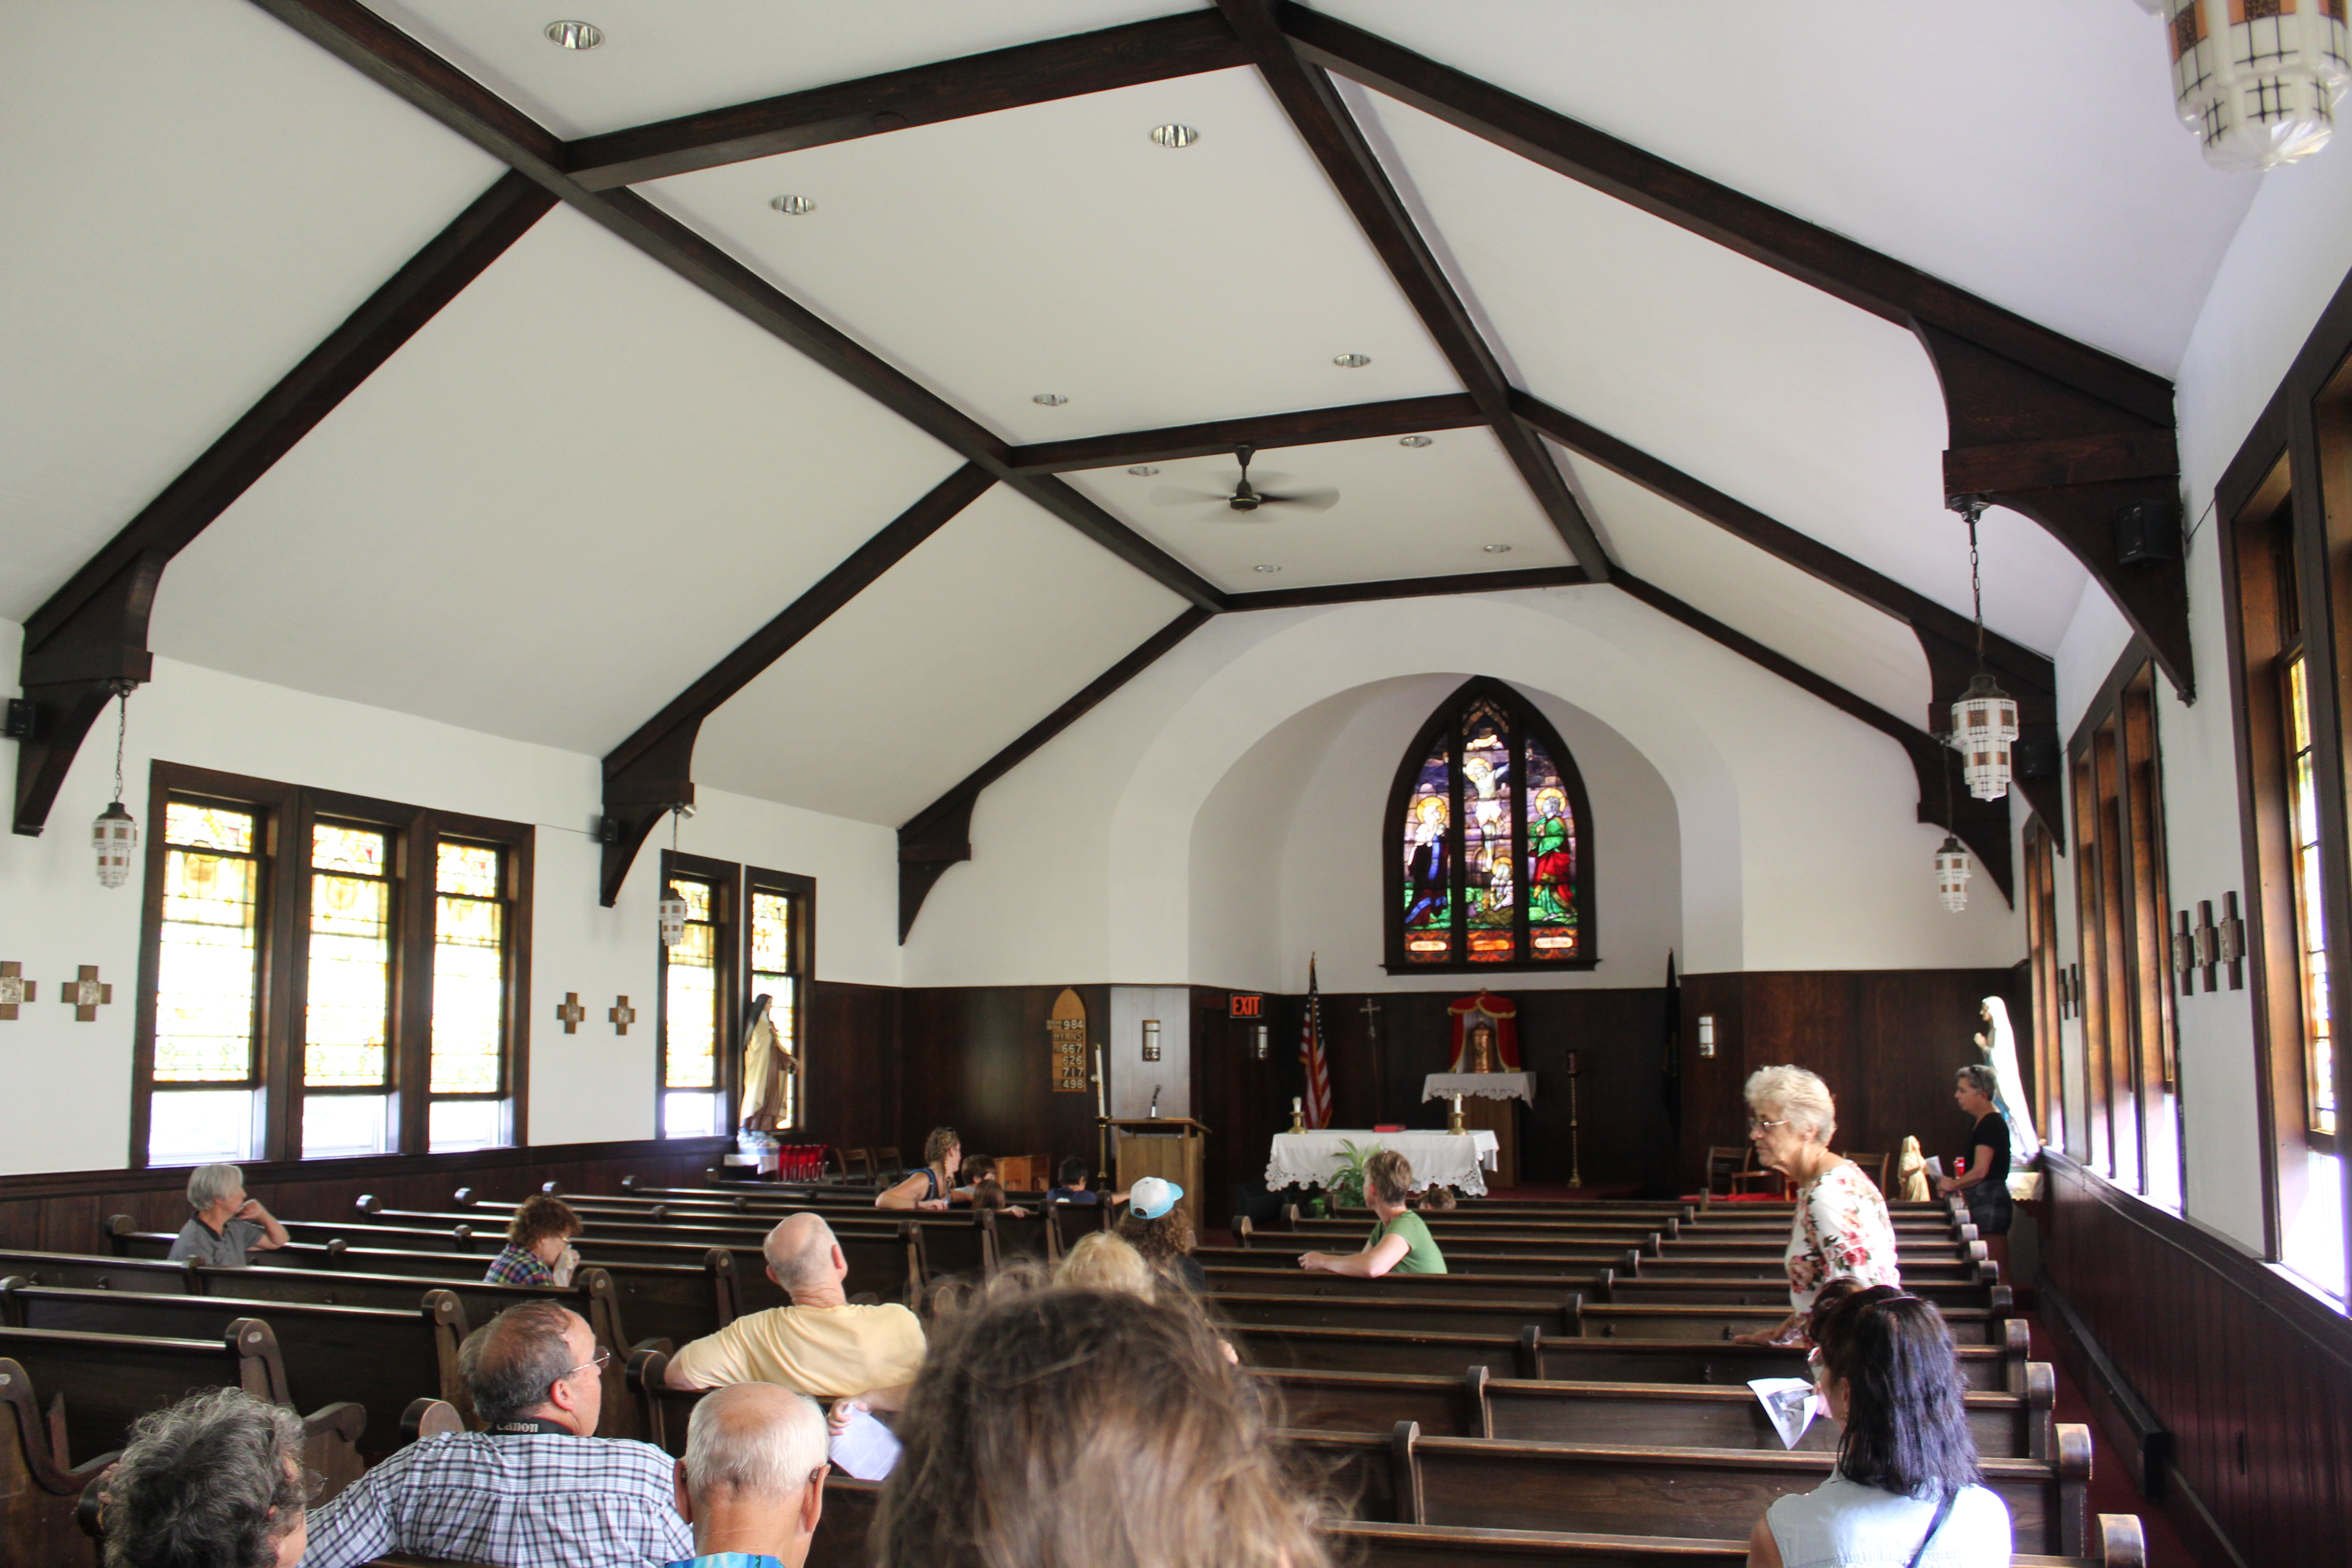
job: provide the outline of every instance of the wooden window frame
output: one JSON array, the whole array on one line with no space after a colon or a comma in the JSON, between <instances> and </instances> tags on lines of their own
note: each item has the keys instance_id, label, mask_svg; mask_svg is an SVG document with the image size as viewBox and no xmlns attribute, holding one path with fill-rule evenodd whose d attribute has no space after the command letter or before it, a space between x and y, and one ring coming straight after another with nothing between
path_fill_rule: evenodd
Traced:
<instances>
[{"instance_id":1,"label":"wooden window frame","mask_svg":"<svg viewBox=\"0 0 2352 1568\"><path fill-rule=\"evenodd\" d=\"M2059 837L2037 814L2029 817L2024 833L2025 897L2033 1072L2032 1102L2043 1142L2063 1146L2064 1094L2062 1082L2063 1018L2060 953L2058 946L2056 854Z\"/></svg>"},{"instance_id":2,"label":"wooden window frame","mask_svg":"<svg viewBox=\"0 0 2352 1568\"><path fill-rule=\"evenodd\" d=\"M1417 731L1394 776L1380 829L1383 874L1384 970L1392 976L1417 974L1538 973L1590 971L1599 965L1596 833L1589 795L1571 752L1535 704L1507 681L1477 676L1454 690ZM1452 732L1465 706L1479 697L1487 697L1510 714L1517 739L1533 738L1548 748L1574 816L1576 857L1574 891L1578 937L1577 957L1540 961L1532 955L1528 915L1530 889L1519 877L1514 932L1518 956L1508 962L1474 961L1469 957L1462 897L1463 857L1459 852L1462 814L1462 769L1452 768L1448 834L1454 852L1449 855L1456 957L1443 963L1407 963L1403 925L1405 869L1399 853L1398 828L1415 791L1423 763L1444 735L1458 753L1460 738ZM1524 788L1514 784L1522 828L1530 805ZM1528 835L1523 830L1515 834L1513 855L1524 858Z\"/></svg>"},{"instance_id":3,"label":"wooden window frame","mask_svg":"<svg viewBox=\"0 0 2352 1568\"><path fill-rule=\"evenodd\" d=\"M714 939L715 986L718 1002L714 1051L715 1079L722 1113L718 1135L730 1139L740 1103L740 1035L745 1003L743 962L748 956L748 927L743 919L743 868L738 863L673 850L661 851L659 889L666 890L673 875L709 883L724 908L713 923L723 927ZM656 929L656 1035L654 1073L656 1138L670 1141L665 1123L667 1052L668 949L662 944Z\"/></svg>"},{"instance_id":4,"label":"wooden window frame","mask_svg":"<svg viewBox=\"0 0 2352 1568\"><path fill-rule=\"evenodd\" d=\"M778 1042L799 1062L793 1116L789 1131L803 1131L808 1116L807 1017L815 963L817 880L813 877L746 865L743 870L740 967L744 1005L748 1009L752 996L752 924L750 901L756 893L782 894L792 900L793 910L790 957L795 986L793 1038Z\"/></svg>"},{"instance_id":5,"label":"wooden window frame","mask_svg":"<svg viewBox=\"0 0 2352 1568\"><path fill-rule=\"evenodd\" d=\"M2077 929L2084 969L2083 1033L2088 1138L2082 1163L2117 1184L2177 1211L2185 1190L2177 1070L2177 1018L2172 984L2169 902L2153 649L2136 637L2085 710L2067 751L2074 837Z\"/></svg>"},{"instance_id":6,"label":"wooden window frame","mask_svg":"<svg viewBox=\"0 0 2352 1568\"><path fill-rule=\"evenodd\" d=\"M173 798L211 800L257 811L262 855L257 921L260 954L256 1030L262 1111L261 1160L299 1160L303 1099L300 1021L306 996L311 826L321 819L379 826L390 832L395 880L389 1076L395 1109L390 1152L428 1153L434 921L432 877L410 874L433 863L433 845L442 837L497 844L505 848L510 899L502 1096L509 1103L509 1147L528 1144L529 1007L534 826L425 808L156 760L150 766L138 996L134 1020L130 1166L147 1167L154 1079L155 995L160 975L166 807Z\"/></svg>"}]
</instances>

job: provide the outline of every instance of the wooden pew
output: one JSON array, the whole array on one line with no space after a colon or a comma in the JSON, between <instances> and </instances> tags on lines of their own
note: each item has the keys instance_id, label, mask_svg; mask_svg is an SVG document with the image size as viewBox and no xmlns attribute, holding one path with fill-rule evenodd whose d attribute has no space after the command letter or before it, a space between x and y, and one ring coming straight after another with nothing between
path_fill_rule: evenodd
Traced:
<instances>
[{"instance_id":1,"label":"wooden pew","mask_svg":"<svg viewBox=\"0 0 2352 1568\"><path fill-rule=\"evenodd\" d=\"M1603 1244L1570 1247L1541 1245L1524 1250L1477 1243L1447 1252L1448 1270L1455 1272L1572 1273L1607 1266L1628 1275L1642 1270L1648 1263L1641 1247ZM1339 1251L1329 1237L1258 1228L1245 1216L1240 1216L1233 1228L1237 1245L1232 1248L1196 1247L1195 1254L1206 1266L1212 1261L1260 1263L1269 1258L1295 1264L1297 1256L1308 1250Z\"/></svg>"},{"instance_id":2,"label":"wooden pew","mask_svg":"<svg viewBox=\"0 0 2352 1568\"><path fill-rule=\"evenodd\" d=\"M1375 1280L1300 1268L1294 1264L1267 1266L1277 1255L1237 1249L1196 1248L1193 1257L1202 1264L1211 1292L1381 1297L1435 1301L1524 1299L1559 1296L1570 1290L1591 1292L1608 1269L1589 1268L1568 1273L1454 1273L1430 1275L1392 1272ZM1235 1257L1249 1259L1254 1266L1233 1264L1225 1260Z\"/></svg>"},{"instance_id":3,"label":"wooden pew","mask_svg":"<svg viewBox=\"0 0 2352 1568\"><path fill-rule=\"evenodd\" d=\"M1244 1291L1213 1295L1207 1302L1213 1315L1238 1325L1420 1330L1434 1331L1509 1332L1529 1326L1573 1337L1728 1341L1736 1335L1772 1329L1788 1316L1785 1291L1767 1305L1593 1303L1576 1291L1559 1291L1542 1298L1434 1300L1419 1296L1359 1290L1327 1294L1286 1294ZM1952 1307L1942 1313L1957 1343L1997 1343L2009 1311L2006 1288L2000 1289L1993 1307Z\"/></svg>"},{"instance_id":4,"label":"wooden pew","mask_svg":"<svg viewBox=\"0 0 2352 1568\"><path fill-rule=\"evenodd\" d=\"M1354 1497L1354 1518L1400 1523L1738 1539L1780 1496L1811 1490L1831 1474L1835 1458L1825 1453L1657 1447L1424 1436L1406 1420L1386 1435L1284 1431L1279 1437L1291 1449L1325 1466ZM2059 1423L2053 1459L1987 1458L1980 1462L1985 1482L2010 1508L2017 1546L2051 1554L2084 1556L2089 1542L2087 1499L2092 1451L2087 1427Z\"/></svg>"},{"instance_id":5,"label":"wooden pew","mask_svg":"<svg viewBox=\"0 0 2352 1568\"><path fill-rule=\"evenodd\" d=\"M21 1276L31 1283L86 1289L153 1291L167 1294L196 1293L195 1265L152 1258L0 1249L0 1275Z\"/></svg>"},{"instance_id":6,"label":"wooden pew","mask_svg":"<svg viewBox=\"0 0 2352 1568\"><path fill-rule=\"evenodd\" d=\"M117 1455L112 1449L90 1455L78 1465L68 1466L68 1452L63 1439L63 1406L58 1406L56 1434L41 1409L31 1378L20 1363L0 1356L0 1411L5 1411L5 1430L0 1430L0 1557L12 1563L96 1568L98 1555L78 1528L78 1502L85 1489L111 1466Z\"/></svg>"},{"instance_id":7,"label":"wooden pew","mask_svg":"<svg viewBox=\"0 0 2352 1568\"><path fill-rule=\"evenodd\" d=\"M1261 1370L1256 1375L1276 1404L1281 1425L1290 1428L1387 1433L1401 1420L1413 1420L1425 1436L1466 1436L1659 1447L1699 1447L1783 1450L1780 1439L1754 1394L1742 1384L1719 1385L1544 1381L1490 1377L1481 1366L1454 1376ZM2028 1363L2024 1392L1971 1390L1965 1396L1969 1426L1982 1454L2045 1459L2054 1452L2054 1372L2047 1363ZM1817 1418L1800 1439L1800 1451L1834 1452L1839 1434L1835 1424Z\"/></svg>"},{"instance_id":8,"label":"wooden pew","mask_svg":"<svg viewBox=\"0 0 2352 1568\"><path fill-rule=\"evenodd\" d=\"M1551 1223L1527 1216L1499 1216L1492 1220L1455 1220L1450 1215L1423 1213L1421 1216L1443 1247L1449 1237L1469 1238L1508 1237L1535 1240L1554 1239L1576 1245L1645 1245L1652 1238L1675 1239L1681 1232L1680 1222L1671 1215L1635 1218ZM1289 1205L1285 1209L1285 1228L1297 1232L1353 1237L1360 1241L1369 1233L1372 1221L1309 1217Z\"/></svg>"},{"instance_id":9,"label":"wooden pew","mask_svg":"<svg viewBox=\"0 0 2352 1568\"><path fill-rule=\"evenodd\" d=\"M401 1415L417 1399L438 1399L469 1409L457 1371L457 1349L468 1329L463 1308L449 1291L430 1290L406 1310L36 1286L14 1278L0 1280L0 1326L220 1342L236 1324L266 1318L278 1350L285 1384L277 1401L299 1411L352 1398L370 1414L358 1443L364 1461L376 1463L401 1444Z\"/></svg>"},{"instance_id":10,"label":"wooden pew","mask_svg":"<svg viewBox=\"0 0 2352 1568\"><path fill-rule=\"evenodd\" d=\"M1578 1568L1746 1568L1747 1533L1733 1541L1349 1521L1331 1526L1326 1534L1344 1560L1359 1568L1526 1568L1532 1563L1573 1563ZM2093 1555L2080 1558L2020 1552L2008 1560L2016 1568L2147 1568L2145 1540L2137 1516L2100 1514L2095 1521ZM827 1563L849 1565L858 1560L846 1553Z\"/></svg>"},{"instance_id":11,"label":"wooden pew","mask_svg":"<svg viewBox=\"0 0 2352 1568\"><path fill-rule=\"evenodd\" d=\"M1390 1330L1292 1328L1236 1324L1223 1330L1244 1361L1253 1366L1315 1371L1414 1373L1457 1376L1468 1366L1483 1365L1491 1376L1568 1381L1742 1385L1754 1377L1809 1375L1801 1351L1698 1340L1566 1338L1528 1330L1515 1337L1491 1333L1419 1332ZM2004 1338L1996 1344L1958 1344L1956 1354L1965 1388L2025 1392L2029 1336L2025 1321L2013 1318L2003 1325Z\"/></svg>"},{"instance_id":12,"label":"wooden pew","mask_svg":"<svg viewBox=\"0 0 2352 1568\"><path fill-rule=\"evenodd\" d=\"M0 1326L0 1357L16 1364L43 1398L64 1398L64 1421L49 1425L53 1436L62 1431L66 1452L50 1451L58 1468L68 1468L75 1454L95 1455L119 1447L130 1425L139 1415L176 1402L193 1389L230 1385L289 1408L284 1368L272 1331L258 1319L238 1318L215 1340L185 1340ZM355 1403L339 1401L318 1408L304 1418L307 1433L305 1462L337 1488L357 1478L363 1468L359 1446L366 1423L366 1412Z\"/></svg>"}]
</instances>

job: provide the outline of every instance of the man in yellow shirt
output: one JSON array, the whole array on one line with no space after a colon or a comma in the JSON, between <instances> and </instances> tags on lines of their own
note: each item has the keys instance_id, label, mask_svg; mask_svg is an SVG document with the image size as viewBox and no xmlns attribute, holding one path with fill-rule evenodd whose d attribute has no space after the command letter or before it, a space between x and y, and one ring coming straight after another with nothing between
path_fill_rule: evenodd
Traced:
<instances>
[{"instance_id":1,"label":"man in yellow shirt","mask_svg":"<svg viewBox=\"0 0 2352 1568\"><path fill-rule=\"evenodd\" d=\"M897 1410L924 1358L926 1345L919 1320L903 1305L850 1305L842 1287L848 1267L832 1229L821 1215L806 1212L791 1215L771 1230L762 1247L769 1276L790 1295L793 1304L741 1317L716 1333L686 1344L670 1361L665 1377L671 1387L690 1390L753 1382L772 1384L824 1400L853 1396L873 1408Z\"/></svg>"}]
</instances>

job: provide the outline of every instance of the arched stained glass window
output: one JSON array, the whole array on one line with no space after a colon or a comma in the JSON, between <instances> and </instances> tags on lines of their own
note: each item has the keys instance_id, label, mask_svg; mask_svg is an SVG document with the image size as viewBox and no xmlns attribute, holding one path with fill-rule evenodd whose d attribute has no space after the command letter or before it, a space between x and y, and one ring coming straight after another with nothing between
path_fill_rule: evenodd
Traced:
<instances>
[{"instance_id":1,"label":"arched stained glass window","mask_svg":"<svg viewBox=\"0 0 2352 1568\"><path fill-rule=\"evenodd\" d=\"M1416 736L1399 769L1383 832L1389 904L1387 963L1391 971L1590 967L1594 963L1590 806L1572 759L1549 722L1510 686L1480 677L1453 693Z\"/></svg>"}]
</instances>

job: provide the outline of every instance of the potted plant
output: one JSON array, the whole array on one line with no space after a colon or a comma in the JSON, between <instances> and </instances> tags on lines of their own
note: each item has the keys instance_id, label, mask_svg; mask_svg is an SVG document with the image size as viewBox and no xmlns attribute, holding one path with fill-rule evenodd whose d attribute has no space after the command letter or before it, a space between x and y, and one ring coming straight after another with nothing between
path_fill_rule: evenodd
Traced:
<instances>
[{"instance_id":1,"label":"potted plant","mask_svg":"<svg viewBox=\"0 0 2352 1568\"><path fill-rule=\"evenodd\" d=\"M1341 1162L1325 1184L1332 1210L1365 1207L1365 1163L1380 1146L1376 1145L1360 1149L1349 1140L1340 1143Z\"/></svg>"}]
</instances>

